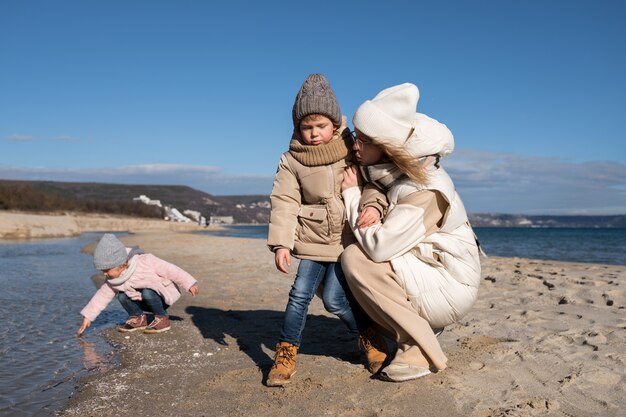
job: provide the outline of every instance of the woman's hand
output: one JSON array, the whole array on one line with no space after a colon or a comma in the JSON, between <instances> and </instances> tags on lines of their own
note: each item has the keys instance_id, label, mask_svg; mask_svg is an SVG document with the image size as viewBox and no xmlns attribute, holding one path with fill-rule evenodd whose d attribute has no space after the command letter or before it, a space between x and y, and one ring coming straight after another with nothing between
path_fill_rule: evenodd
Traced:
<instances>
[{"instance_id":1,"label":"woman's hand","mask_svg":"<svg viewBox=\"0 0 626 417\"><path fill-rule=\"evenodd\" d=\"M359 174L356 166L352 165L345 168L343 175L343 180L341 186L342 192L349 188L354 187L359 185Z\"/></svg>"},{"instance_id":2,"label":"woman's hand","mask_svg":"<svg viewBox=\"0 0 626 417\"><path fill-rule=\"evenodd\" d=\"M275 251L275 262L276 268L280 271L284 273L288 273L291 262L290 250L285 248L280 248Z\"/></svg>"},{"instance_id":3,"label":"woman's hand","mask_svg":"<svg viewBox=\"0 0 626 417\"><path fill-rule=\"evenodd\" d=\"M82 335L86 328L90 326L91 322L90 320L85 317L83 317L82 323L79 329L76 334L78 336L76 337L80 337Z\"/></svg>"},{"instance_id":4,"label":"woman's hand","mask_svg":"<svg viewBox=\"0 0 626 417\"><path fill-rule=\"evenodd\" d=\"M193 295L191 296L195 296L199 293L199 289L198 284L195 284L191 287L190 287L188 291Z\"/></svg>"}]
</instances>

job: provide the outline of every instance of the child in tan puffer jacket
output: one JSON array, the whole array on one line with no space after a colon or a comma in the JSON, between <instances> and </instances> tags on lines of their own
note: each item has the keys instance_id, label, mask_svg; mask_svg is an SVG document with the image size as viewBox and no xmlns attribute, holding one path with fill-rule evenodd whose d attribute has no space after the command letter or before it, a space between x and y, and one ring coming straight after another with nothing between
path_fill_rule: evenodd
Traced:
<instances>
[{"instance_id":1,"label":"child in tan puffer jacket","mask_svg":"<svg viewBox=\"0 0 626 417\"><path fill-rule=\"evenodd\" d=\"M275 362L267 378L267 386L284 386L295 372L295 357L301 341L309 304L320 287L325 309L338 316L355 336L360 333L359 344L366 354L370 371L377 371L386 357L386 347L383 340L369 327L369 319L352 300L338 259L346 246L355 238L345 222L345 208L341 194L342 175L351 157L352 138L328 81L321 74L311 74L303 83L296 97L292 112L294 132L289 148L281 157L271 195L272 208L268 236L268 246L275 255L275 263L278 270L287 274L293 256L300 259L297 274L290 292L281 334L276 350ZM368 207L363 216L363 225L379 222L381 208Z\"/></svg>"}]
</instances>

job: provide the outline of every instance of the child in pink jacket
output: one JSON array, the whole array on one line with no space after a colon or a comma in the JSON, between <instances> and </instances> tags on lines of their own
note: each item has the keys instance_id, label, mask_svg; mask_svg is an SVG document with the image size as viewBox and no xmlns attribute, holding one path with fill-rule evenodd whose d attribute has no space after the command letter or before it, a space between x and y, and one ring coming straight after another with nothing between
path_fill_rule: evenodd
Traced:
<instances>
[{"instance_id":1,"label":"child in pink jacket","mask_svg":"<svg viewBox=\"0 0 626 417\"><path fill-rule=\"evenodd\" d=\"M114 298L118 299L130 317L118 330L122 332L130 332L142 330L146 333L160 333L171 329L170 321L166 310L181 297L179 287L188 290L194 297L199 292L197 280L184 270L151 254L145 254L139 249L126 248L123 243L112 234L104 234L94 252L94 266L105 274L107 280L97 291L81 312L83 318L81 326L77 332L77 336L81 335ZM152 313L155 317L149 325L147 322L147 317L144 312Z\"/></svg>"}]
</instances>

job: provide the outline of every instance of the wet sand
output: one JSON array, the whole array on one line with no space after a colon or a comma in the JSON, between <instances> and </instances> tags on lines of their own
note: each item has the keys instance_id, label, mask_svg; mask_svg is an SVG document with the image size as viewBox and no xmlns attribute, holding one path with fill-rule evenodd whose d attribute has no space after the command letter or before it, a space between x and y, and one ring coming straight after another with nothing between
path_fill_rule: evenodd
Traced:
<instances>
[{"instance_id":1,"label":"wet sand","mask_svg":"<svg viewBox=\"0 0 626 417\"><path fill-rule=\"evenodd\" d=\"M354 340L348 336L341 322L324 311L319 298L312 303L293 383L285 388L269 388L264 385L265 376L272 362L274 346L278 337L288 293L297 266L294 261L290 275L278 273L263 240L206 236L164 231L132 234L121 239L129 245L137 245L186 269L200 281L200 293L196 298L186 294L170 310L173 320L172 330L162 334L121 334L112 329L107 335L121 353L121 366L83 381L59 416L272 416L281 415L316 416L623 416L626 403L626 344L625 285L626 267L491 257L483 259L483 278L477 304L465 318L445 330L439 339L449 358L449 368L439 373L405 383L389 383L372 378L364 367ZM78 327L80 306L72 306Z\"/></svg>"}]
</instances>

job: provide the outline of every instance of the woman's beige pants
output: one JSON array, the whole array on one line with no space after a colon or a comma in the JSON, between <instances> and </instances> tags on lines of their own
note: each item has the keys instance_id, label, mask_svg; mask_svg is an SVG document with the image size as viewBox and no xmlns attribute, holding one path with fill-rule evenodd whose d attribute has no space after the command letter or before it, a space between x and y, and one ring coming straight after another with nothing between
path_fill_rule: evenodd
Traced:
<instances>
[{"instance_id":1,"label":"woman's beige pants","mask_svg":"<svg viewBox=\"0 0 626 417\"><path fill-rule=\"evenodd\" d=\"M421 364L427 359L430 365L440 370L445 369L447 360L428 322L420 316L409 300L399 278L393 270L389 262L377 263L373 261L366 255L358 244L352 244L345 249L341 257L342 267L348 283L353 294L360 305L373 321L377 323L385 332L395 339L398 345L398 351L393 362Z\"/></svg>"}]
</instances>

